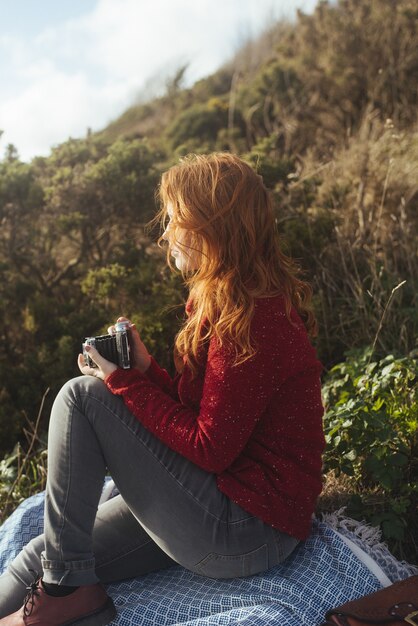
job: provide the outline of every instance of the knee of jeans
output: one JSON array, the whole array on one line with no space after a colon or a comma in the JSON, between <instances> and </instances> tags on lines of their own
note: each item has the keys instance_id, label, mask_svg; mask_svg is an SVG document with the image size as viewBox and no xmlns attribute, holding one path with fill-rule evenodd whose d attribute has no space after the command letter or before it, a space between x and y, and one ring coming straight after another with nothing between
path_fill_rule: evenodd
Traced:
<instances>
[{"instance_id":1,"label":"knee of jeans","mask_svg":"<svg viewBox=\"0 0 418 626\"><path fill-rule=\"evenodd\" d=\"M69 396L74 399L86 394L89 395L96 395L105 388L103 381L93 376L82 375L71 379L64 384L59 393L60 395Z\"/></svg>"},{"instance_id":2,"label":"knee of jeans","mask_svg":"<svg viewBox=\"0 0 418 626\"><path fill-rule=\"evenodd\" d=\"M78 407L82 413L86 412L83 410L86 400L90 398L100 398L102 393L109 393L103 381L92 376L80 376L71 379L65 383L56 396L51 413L51 423L56 421L61 422L74 413L67 411L71 407Z\"/></svg>"}]
</instances>

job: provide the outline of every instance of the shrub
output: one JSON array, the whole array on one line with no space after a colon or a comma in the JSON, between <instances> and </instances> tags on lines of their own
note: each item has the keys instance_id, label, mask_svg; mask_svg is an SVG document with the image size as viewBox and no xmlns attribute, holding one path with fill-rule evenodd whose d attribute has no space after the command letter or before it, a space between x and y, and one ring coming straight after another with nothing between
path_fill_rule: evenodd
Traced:
<instances>
[{"instance_id":1,"label":"shrub","mask_svg":"<svg viewBox=\"0 0 418 626\"><path fill-rule=\"evenodd\" d=\"M337 476L348 478L352 494L348 510L353 517L364 518L374 525L380 525L384 538L398 554L403 554L405 545L413 544L414 520L418 497L418 435L418 353L401 358L389 355L381 359L372 359L372 349L368 348L362 351L351 351L345 361L332 368L324 385L326 449L325 460L325 472L333 470Z\"/></svg>"},{"instance_id":2,"label":"shrub","mask_svg":"<svg viewBox=\"0 0 418 626\"><path fill-rule=\"evenodd\" d=\"M193 150L205 144L205 152L214 149L217 137L219 131L227 126L228 118L228 103L219 98L213 98L204 104L195 104L180 113L173 121L167 131L167 136L170 142L171 149L174 149L184 144L188 146L185 151Z\"/></svg>"}]
</instances>

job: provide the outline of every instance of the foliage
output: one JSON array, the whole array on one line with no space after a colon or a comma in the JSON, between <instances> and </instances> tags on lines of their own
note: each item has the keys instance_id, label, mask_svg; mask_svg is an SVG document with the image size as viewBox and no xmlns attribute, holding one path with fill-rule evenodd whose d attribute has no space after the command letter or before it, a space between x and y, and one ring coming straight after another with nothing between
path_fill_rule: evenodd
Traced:
<instances>
[{"instance_id":1,"label":"foliage","mask_svg":"<svg viewBox=\"0 0 418 626\"><path fill-rule=\"evenodd\" d=\"M84 140L72 140L54 149L50 158L35 159L31 164L22 164L12 152L0 163L0 277L0 309L2 316L2 328L0 334L0 434L0 452L4 453L12 447L35 403L46 388L52 388L51 398L68 378L77 374L76 359L83 336L94 333L122 313L119 307L126 308L120 278L113 276L111 285L105 286L110 295L104 295L110 302L98 302L97 296L105 289L103 274L110 281L112 268L118 267L123 274L130 272L127 266L136 261L147 268L147 279L152 281L148 267L151 262L155 274L158 264L155 258L145 252L149 243L143 232L143 225L153 212L155 187L158 179L157 161L160 154L149 147L145 141L117 141L109 147L100 139L89 136ZM95 297L86 298L82 286L92 281L96 272L101 279L101 287L97 286Z\"/></svg>"},{"instance_id":2,"label":"foliage","mask_svg":"<svg viewBox=\"0 0 418 626\"><path fill-rule=\"evenodd\" d=\"M23 500L45 489L47 472L47 451L45 448L38 451L27 457L24 452L21 445L18 442L12 452L6 455L0 462L0 524L4 521Z\"/></svg>"},{"instance_id":3,"label":"foliage","mask_svg":"<svg viewBox=\"0 0 418 626\"><path fill-rule=\"evenodd\" d=\"M385 539L391 541L398 551L413 530L418 501L418 353L396 359L392 354L380 359L373 358L371 347L361 351L352 351L345 361L333 367L328 374L323 390L326 412L324 420L327 445L325 457L325 471L333 470L337 476L343 474L349 477L353 495L349 509L352 515L364 517L374 525L380 525Z\"/></svg>"},{"instance_id":4,"label":"foliage","mask_svg":"<svg viewBox=\"0 0 418 626\"><path fill-rule=\"evenodd\" d=\"M188 152L196 150L203 152L207 152L216 148L216 141L219 131L227 125L228 113L228 103L218 98L211 98L206 104L194 104L177 116L172 124L167 130L167 135L172 149L180 149L184 152Z\"/></svg>"},{"instance_id":5,"label":"foliage","mask_svg":"<svg viewBox=\"0 0 418 626\"><path fill-rule=\"evenodd\" d=\"M29 428L23 429L28 443L24 448L18 442L13 451L0 461L0 525L24 499L43 490L46 486L47 466L47 457L46 444L39 436L39 426L44 406L44 402L49 390L47 390L42 399L37 418L35 423L27 420Z\"/></svg>"},{"instance_id":6,"label":"foliage","mask_svg":"<svg viewBox=\"0 0 418 626\"><path fill-rule=\"evenodd\" d=\"M290 181L277 183L275 190L279 207L279 224L291 254L300 260L314 288L316 310L322 329L318 345L322 358L327 364L340 361L348 349L372 344L383 317L383 324L378 335L378 349L384 352L401 352L406 354L415 348L418 334L418 294L416 286L418 279L418 221L416 183L418 168L417 132L415 128L407 133L396 129L392 122L382 125L374 114L364 119L357 135L329 161L319 166L312 154L297 162Z\"/></svg>"}]
</instances>

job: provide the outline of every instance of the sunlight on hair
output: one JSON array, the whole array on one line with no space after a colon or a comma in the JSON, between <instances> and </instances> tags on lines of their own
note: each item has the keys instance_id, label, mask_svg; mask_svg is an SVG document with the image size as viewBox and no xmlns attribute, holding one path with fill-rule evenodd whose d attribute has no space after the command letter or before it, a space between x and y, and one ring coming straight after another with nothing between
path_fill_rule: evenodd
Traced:
<instances>
[{"instance_id":1,"label":"sunlight on hair","mask_svg":"<svg viewBox=\"0 0 418 626\"><path fill-rule=\"evenodd\" d=\"M256 299L282 295L285 300L288 319L293 305L304 320L307 329L312 335L316 335L316 323L311 307L312 292L309 285L297 277L300 271L296 262L281 251L271 197L260 175L245 161L231 153L219 152L206 155L189 154L163 174L159 190L160 210L152 223L160 222L164 231L167 220L167 206L173 207L173 238L177 228L188 233L187 244L180 244L200 255L197 269L181 272L189 289L189 316L176 338L175 346L178 357L187 357L190 367L195 371L194 363L199 360L199 351L207 340L215 336L221 345L230 343L235 348L236 366L256 354L256 347L250 343L250 327ZM167 249L167 261L171 269L170 249ZM162 246L163 237L157 243Z\"/></svg>"}]
</instances>

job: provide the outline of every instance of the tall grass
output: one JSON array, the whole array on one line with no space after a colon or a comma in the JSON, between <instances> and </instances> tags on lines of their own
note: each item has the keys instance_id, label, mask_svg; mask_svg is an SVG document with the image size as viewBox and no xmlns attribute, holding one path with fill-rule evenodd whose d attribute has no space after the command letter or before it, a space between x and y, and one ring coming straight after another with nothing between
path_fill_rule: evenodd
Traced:
<instances>
[{"instance_id":1,"label":"tall grass","mask_svg":"<svg viewBox=\"0 0 418 626\"><path fill-rule=\"evenodd\" d=\"M47 454L46 443L40 433L39 426L43 411L45 400L49 390L47 389L42 398L36 421L32 422L26 417L28 426L24 429L27 445L17 443L12 453L6 456L0 463L0 525L24 499L41 491L45 488L47 475Z\"/></svg>"},{"instance_id":2,"label":"tall grass","mask_svg":"<svg viewBox=\"0 0 418 626\"><path fill-rule=\"evenodd\" d=\"M303 259L312 281L316 300L316 310L321 323L320 352L325 361L334 362L343 358L346 351L352 348L372 345L381 354L407 354L417 346L418 324L418 131L399 133L390 122L383 126L373 114L367 114L358 135L350 140L348 146L334 155L333 159L321 165L312 157L306 157L298 180L289 187L289 205L294 208L299 202L302 206L297 220L285 222L284 227L293 254Z\"/></svg>"}]
</instances>

